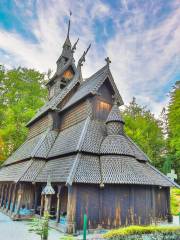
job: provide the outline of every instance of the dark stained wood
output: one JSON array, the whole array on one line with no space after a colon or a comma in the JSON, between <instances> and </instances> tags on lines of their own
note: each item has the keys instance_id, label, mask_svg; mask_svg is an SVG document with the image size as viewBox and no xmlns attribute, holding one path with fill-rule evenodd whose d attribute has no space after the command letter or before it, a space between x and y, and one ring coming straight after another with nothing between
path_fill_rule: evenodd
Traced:
<instances>
[{"instance_id":1,"label":"dark stained wood","mask_svg":"<svg viewBox=\"0 0 180 240\"><path fill-rule=\"evenodd\" d=\"M40 216L42 216L44 211L44 195L41 195L41 205L40 212Z\"/></svg>"},{"instance_id":2,"label":"dark stained wood","mask_svg":"<svg viewBox=\"0 0 180 240\"><path fill-rule=\"evenodd\" d=\"M51 124L52 126L53 120L53 119L51 115L52 114L48 114L46 115L34 123L29 129L28 139L29 139L41 133L47 129Z\"/></svg>"},{"instance_id":3,"label":"dark stained wood","mask_svg":"<svg viewBox=\"0 0 180 240\"><path fill-rule=\"evenodd\" d=\"M12 194L13 184L10 184L9 192L8 199L8 203L7 210L11 209L10 208L11 201L12 197Z\"/></svg>"},{"instance_id":4,"label":"dark stained wood","mask_svg":"<svg viewBox=\"0 0 180 240\"><path fill-rule=\"evenodd\" d=\"M57 201L56 216L56 222L58 223L60 219L60 215L61 205L61 191L63 186L62 185L58 185Z\"/></svg>"},{"instance_id":5,"label":"dark stained wood","mask_svg":"<svg viewBox=\"0 0 180 240\"><path fill-rule=\"evenodd\" d=\"M35 183L34 185L34 213L36 213L38 205L38 193L39 189L37 185Z\"/></svg>"},{"instance_id":6,"label":"dark stained wood","mask_svg":"<svg viewBox=\"0 0 180 240\"><path fill-rule=\"evenodd\" d=\"M151 187L151 221L149 222L154 223L156 223L156 205L155 196L156 192L155 194L155 188L153 187Z\"/></svg>"},{"instance_id":7,"label":"dark stained wood","mask_svg":"<svg viewBox=\"0 0 180 240\"><path fill-rule=\"evenodd\" d=\"M75 232L76 224L76 208L77 198L76 196L77 190L76 186L72 186L68 185L68 194L67 211L67 223L68 221L67 232L69 233L73 233Z\"/></svg>"},{"instance_id":8,"label":"dark stained wood","mask_svg":"<svg viewBox=\"0 0 180 240\"><path fill-rule=\"evenodd\" d=\"M114 92L111 86L111 85L108 80L106 80L103 85L99 88L98 93L101 98L101 100L102 100L112 105L113 103L113 98Z\"/></svg>"},{"instance_id":9,"label":"dark stained wood","mask_svg":"<svg viewBox=\"0 0 180 240\"><path fill-rule=\"evenodd\" d=\"M17 184L14 184L13 194L12 199L12 206L11 213L13 213L15 209L16 200L17 194Z\"/></svg>"},{"instance_id":10,"label":"dark stained wood","mask_svg":"<svg viewBox=\"0 0 180 240\"><path fill-rule=\"evenodd\" d=\"M5 188L5 184L2 184L1 194L1 198L0 207L2 207L3 203L4 196Z\"/></svg>"},{"instance_id":11,"label":"dark stained wood","mask_svg":"<svg viewBox=\"0 0 180 240\"><path fill-rule=\"evenodd\" d=\"M99 224L106 228L115 228L120 226L133 225L147 225L152 223L152 219L156 219L155 218L163 220L167 219L168 209L166 205L167 201L167 197L165 196L167 193L167 188L163 188L147 186L127 185L110 185L106 184L103 190L98 185L82 184L77 184L77 195L76 218L76 223L77 229L82 229L83 225L83 216L85 212L88 217L88 222L89 228L97 228ZM157 206L158 210L153 207ZM161 201L162 203L162 209L161 206Z\"/></svg>"},{"instance_id":12,"label":"dark stained wood","mask_svg":"<svg viewBox=\"0 0 180 240\"><path fill-rule=\"evenodd\" d=\"M8 196L9 184L6 184L5 192L3 204L3 205L4 210L6 207Z\"/></svg>"},{"instance_id":13,"label":"dark stained wood","mask_svg":"<svg viewBox=\"0 0 180 240\"><path fill-rule=\"evenodd\" d=\"M69 111L65 112L63 116L62 117L60 127L61 130L69 127L81 121L86 118L87 118L88 115L89 105L87 101L83 101L85 102L82 102L77 105L72 107Z\"/></svg>"},{"instance_id":14,"label":"dark stained wood","mask_svg":"<svg viewBox=\"0 0 180 240\"><path fill-rule=\"evenodd\" d=\"M166 192L167 196L167 210L168 218L168 222L172 222L171 206L170 205L170 188L167 188Z\"/></svg>"},{"instance_id":15,"label":"dark stained wood","mask_svg":"<svg viewBox=\"0 0 180 240\"><path fill-rule=\"evenodd\" d=\"M34 209L34 200L35 196L34 187L32 184L27 183L26 186L24 183L23 186L22 203L23 208L30 209Z\"/></svg>"},{"instance_id":16,"label":"dark stained wood","mask_svg":"<svg viewBox=\"0 0 180 240\"><path fill-rule=\"evenodd\" d=\"M1 203L2 192L3 184L1 182L0 187L0 201Z\"/></svg>"},{"instance_id":17,"label":"dark stained wood","mask_svg":"<svg viewBox=\"0 0 180 240\"><path fill-rule=\"evenodd\" d=\"M92 110L92 114L94 119L97 119L103 121L101 120L105 121L106 120L109 113L112 107L111 103L107 102L106 99L105 99L100 96L93 96L95 97L91 98Z\"/></svg>"},{"instance_id":18,"label":"dark stained wood","mask_svg":"<svg viewBox=\"0 0 180 240\"><path fill-rule=\"evenodd\" d=\"M95 228L100 224L99 217L99 186L95 185L91 185L87 184L88 185L78 184L77 187L77 202L76 219L77 229L82 229L83 223L83 217L85 213L87 214L88 218L88 228L90 229ZM102 193L105 191L101 189ZM104 200L105 199L101 200L104 201Z\"/></svg>"},{"instance_id":19,"label":"dark stained wood","mask_svg":"<svg viewBox=\"0 0 180 240\"><path fill-rule=\"evenodd\" d=\"M16 215L19 215L20 208L22 203L23 187L23 186L24 185L20 184L18 189L17 198L17 204Z\"/></svg>"}]
</instances>

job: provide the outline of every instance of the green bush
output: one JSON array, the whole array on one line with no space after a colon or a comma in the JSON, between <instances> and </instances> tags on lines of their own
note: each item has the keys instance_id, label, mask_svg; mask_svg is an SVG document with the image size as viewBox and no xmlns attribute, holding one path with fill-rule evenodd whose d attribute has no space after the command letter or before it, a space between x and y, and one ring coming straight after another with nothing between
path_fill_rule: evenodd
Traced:
<instances>
[{"instance_id":1,"label":"green bush","mask_svg":"<svg viewBox=\"0 0 180 240\"><path fill-rule=\"evenodd\" d=\"M111 239L115 239L122 240L120 239L137 240L145 239L150 240L176 240L180 239L180 227L170 226L128 226L130 227L119 228L121 229L112 230L103 235L105 237L103 238Z\"/></svg>"},{"instance_id":2,"label":"green bush","mask_svg":"<svg viewBox=\"0 0 180 240\"><path fill-rule=\"evenodd\" d=\"M71 235L66 235L62 237L61 236L60 240L74 240L75 238Z\"/></svg>"},{"instance_id":3,"label":"green bush","mask_svg":"<svg viewBox=\"0 0 180 240\"><path fill-rule=\"evenodd\" d=\"M32 219L32 221L28 224L29 226L29 230L30 232L34 232L35 233L41 237L41 240L47 240L48 238L48 233L49 227L48 222L49 224L49 218L50 216L48 212L45 212L43 217L39 218L36 218L36 217Z\"/></svg>"},{"instance_id":4,"label":"green bush","mask_svg":"<svg viewBox=\"0 0 180 240\"><path fill-rule=\"evenodd\" d=\"M179 201L180 197L180 189L176 188L172 188L171 191L171 211L172 215L178 215L178 214L180 211L180 205Z\"/></svg>"}]
</instances>

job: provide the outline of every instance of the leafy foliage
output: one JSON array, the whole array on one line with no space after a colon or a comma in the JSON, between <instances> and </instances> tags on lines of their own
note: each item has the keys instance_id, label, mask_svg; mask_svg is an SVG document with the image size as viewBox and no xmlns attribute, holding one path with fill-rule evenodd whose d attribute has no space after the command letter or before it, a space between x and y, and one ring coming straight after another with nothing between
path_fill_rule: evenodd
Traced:
<instances>
[{"instance_id":1,"label":"leafy foliage","mask_svg":"<svg viewBox=\"0 0 180 240\"><path fill-rule=\"evenodd\" d=\"M168 118L169 130L168 139L169 151L169 155L171 159L171 161L172 169L173 167L178 175L179 182L180 180L180 81L178 81L173 88L173 89L170 94L170 100L168 110Z\"/></svg>"},{"instance_id":2,"label":"leafy foliage","mask_svg":"<svg viewBox=\"0 0 180 240\"><path fill-rule=\"evenodd\" d=\"M43 217L39 218L33 218L31 222L29 224L29 230L30 232L34 232L35 233L41 237L41 240L45 240L48 239L48 232L49 228L48 224L49 220L49 216L48 212L45 212Z\"/></svg>"},{"instance_id":3,"label":"leafy foliage","mask_svg":"<svg viewBox=\"0 0 180 240\"><path fill-rule=\"evenodd\" d=\"M75 238L71 235L66 235L62 237L61 236L60 240L74 240Z\"/></svg>"},{"instance_id":4,"label":"leafy foliage","mask_svg":"<svg viewBox=\"0 0 180 240\"><path fill-rule=\"evenodd\" d=\"M180 227L170 226L128 226L130 227L119 228L121 229L112 230L104 234L104 238L111 239L128 239L127 237L129 236L133 236L129 238L130 239L143 239L142 235L152 234L150 240L156 239L162 240L167 239L174 239L172 238L165 238L165 236L167 236L169 237L173 235L176 237L180 236ZM155 237L159 237L160 238L155 238ZM176 239L178 238L173 238Z\"/></svg>"},{"instance_id":5,"label":"leafy foliage","mask_svg":"<svg viewBox=\"0 0 180 240\"><path fill-rule=\"evenodd\" d=\"M155 119L154 115L148 110L147 111L146 107L142 107L136 103L136 101L134 97L131 103L127 106L123 112L123 117L125 121L125 130L128 136L132 138L148 156L152 162L155 166L160 168L161 166L162 161L162 157L161 153L163 152L163 148L165 143L162 130L159 125L159 121Z\"/></svg>"},{"instance_id":6,"label":"leafy foliage","mask_svg":"<svg viewBox=\"0 0 180 240\"><path fill-rule=\"evenodd\" d=\"M171 211L172 215L178 215L180 212L180 189L174 188L172 188L171 191Z\"/></svg>"},{"instance_id":7,"label":"leafy foliage","mask_svg":"<svg viewBox=\"0 0 180 240\"><path fill-rule=\"evenodd\" d=\"M37 109L41 107L46 99L47 91L44 86L45 84L45 75L38 72L32 69L20 68L6 71L3 66L0 66L0 160L4 160L8 156L22 144L25 139L27 135L27 128L25 127L26 123L30 120L35 113Z\"/></svg>"}]
</instances>

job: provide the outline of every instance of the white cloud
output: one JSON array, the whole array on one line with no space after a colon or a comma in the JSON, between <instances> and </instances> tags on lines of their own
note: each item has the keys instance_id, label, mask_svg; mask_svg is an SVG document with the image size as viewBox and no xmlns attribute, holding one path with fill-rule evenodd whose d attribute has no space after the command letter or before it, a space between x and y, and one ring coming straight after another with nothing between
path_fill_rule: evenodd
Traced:
<instances>
[{"instance_id":1,"label":"white cloud","mask_svg":"<svg viewBox=\"0 0 180 240\"><path fill-rule=\"evenodd\" d=\"M176 71L179 63L180 49L180 28L179 23L180 9L178 9L178 1L172 1L172 6L171 14L167 15L164 19L157 18L158 11L163 7L154 1L151 1L148 6L143 7L135 1L131 1L123 0L118 8L113 8L101 1L64 1L60 0L38 1L34 6L33 1L28 0L28 8L25 8L21 1L16 0L16 4L20 12L20 16L27 16L24 23L36 38L38 42L32 42L24 38L15 31L9 32L0 27L0 47L4 52L0 54L0 61L7 66L16 66L20 65L37 69L41 71L46 71L50 68L55 70L55 63L60 54L62 45L66 36L67 24L63 19L67 18L69 8L73 13L72 18L71 39L73 43L80 36L80 41L75 56L77 60L91 41L92 47L88 54L86 63L84 64L83 71L84 76L86 77L93 73L104 64L104 59L107 55L112 59L111 69L119 90L123 97L125 103L128 103L134 95L140 103L146 105L151 108L157 116L161 108L167 101L166 95L163 96L163 89ZM97 19L103 22L110 18L113 19L114 26L116 30L114 36L109 35L109 39L105 42L100 44L95 41L96 37L94 34L94 25ZM151 25L147 27L147 15L152 14ZM36 19L32 17L36 11ZM133 9L129 4L134 3ZM108 33L109 28L104 31Z\"/></svg>"}]
</instances>

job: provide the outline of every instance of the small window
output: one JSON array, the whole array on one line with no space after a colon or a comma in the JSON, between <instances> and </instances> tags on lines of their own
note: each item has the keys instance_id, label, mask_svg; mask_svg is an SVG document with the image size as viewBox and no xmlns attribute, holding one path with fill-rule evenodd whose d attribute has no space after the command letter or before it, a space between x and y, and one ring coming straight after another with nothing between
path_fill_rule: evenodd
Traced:
<instances>
[{"instance_id":1,"label":"small window","mask_svg":"<svg viewBox=\"0 0 180 240\"><path fill-rule=\"evenodd\" d=\"M64 79L66 79L71 80L73 77L73 72L70 70L66 70L63 75Z\"/></svg>"}]
</instances>

